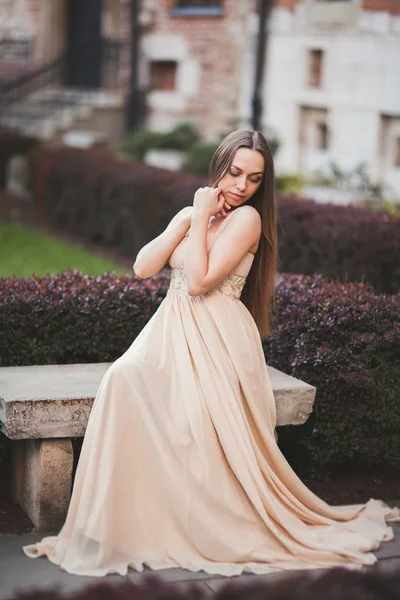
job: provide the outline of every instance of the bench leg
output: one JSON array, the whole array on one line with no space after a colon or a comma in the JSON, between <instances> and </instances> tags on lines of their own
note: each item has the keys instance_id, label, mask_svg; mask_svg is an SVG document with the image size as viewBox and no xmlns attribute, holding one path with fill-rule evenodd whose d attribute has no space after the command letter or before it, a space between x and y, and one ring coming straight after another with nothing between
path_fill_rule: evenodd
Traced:
<instances>
[{"instance_id":1,"label":"bench leg","mask_svg":"<svg viewBox=\"0 0 400 600\"><path fill-rule=\"evenodd\" d=\"M12 443L13 463L12 491L14 500L18 502L31 520L36 529L46 531L56 531L63 525L66 515L71 495L73 460L73 451L71 439L55 438L53 439L38 439L16 440Z\"/></svg>"}]
</instances>

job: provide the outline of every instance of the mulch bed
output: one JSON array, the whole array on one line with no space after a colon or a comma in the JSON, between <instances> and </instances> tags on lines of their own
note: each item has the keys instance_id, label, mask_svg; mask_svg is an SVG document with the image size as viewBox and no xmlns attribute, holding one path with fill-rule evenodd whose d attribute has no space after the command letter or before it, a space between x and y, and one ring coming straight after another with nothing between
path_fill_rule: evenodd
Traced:
<instances>
[{"instance_id":1,"label":"mulch bed","mask_svg":"<svg viewBox=\"0 0 400 600\"><path fill-rule=\"evenodd\" d=\"M377 468L366 470L359 469L355 472L346 472L342 471L323 480L315 480L307 479L303 482L316 494L330 504L337 505L356 504L365 502L370 498L382 499L387 502L400 499L400 478L398 473ZM122 256L110 248L94 244L83 243L82 240L48 226L35 211L32 203L22 200L8 192L0 191L0 221L19 222L30 226L41 232L54 236L67 242L83 248L131 271L134 257ZM0 465L0 534L22 534L33 530L32 524L20 508L12 502L10 490L11 461L9 451ZM9 441L1 435L3 443L8 446Z\"/></svg>"}]
</instances>

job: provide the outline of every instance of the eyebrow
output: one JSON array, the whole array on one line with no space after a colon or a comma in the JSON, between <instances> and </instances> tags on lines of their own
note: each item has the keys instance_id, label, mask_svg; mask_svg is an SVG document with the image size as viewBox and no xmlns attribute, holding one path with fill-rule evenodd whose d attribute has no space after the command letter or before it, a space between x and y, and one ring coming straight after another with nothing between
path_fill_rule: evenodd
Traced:
<instances>
[{"instance_id":1,"label":"eyebrow","mask_svg":"<svg viewBox=\"0 0 400 600\"><path fill-rule=\"evenodd\" d=\"M242 172L242 169L235 165L231 164L231 168L232 167ZM249 174L252 175L260 175L258 174L262 175L263 173L263 171L258 171L260 172L256 172Z\"/></svg>"}]
</instances>

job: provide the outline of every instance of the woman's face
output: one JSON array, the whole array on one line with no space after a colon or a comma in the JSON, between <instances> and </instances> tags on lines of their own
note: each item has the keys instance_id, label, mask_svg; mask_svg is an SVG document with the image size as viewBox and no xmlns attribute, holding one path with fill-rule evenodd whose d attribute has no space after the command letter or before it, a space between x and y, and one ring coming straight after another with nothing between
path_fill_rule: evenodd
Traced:
<instances>
[{"instance_id":1,"label":"woman's face","mask_svg":"<svg viewBox=\"0 0 400 600\"><path fill-rule=\"evenodd\" d=\"M264 172L264 158L260 152L246 148L239 148L236 152L226 175L220 180L219 185L226 201L233 209L243 204L251 198L259 188L261 184Z\"/></svg>"}]
</instances>

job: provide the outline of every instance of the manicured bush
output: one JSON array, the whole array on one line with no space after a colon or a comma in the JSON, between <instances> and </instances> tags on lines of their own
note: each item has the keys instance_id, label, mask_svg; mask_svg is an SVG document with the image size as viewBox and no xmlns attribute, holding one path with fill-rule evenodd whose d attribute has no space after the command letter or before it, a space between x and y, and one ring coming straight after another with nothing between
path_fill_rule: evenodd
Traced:
<instances>
[{"instance_id":1,"label":"manicured bush","mask_svg":"<svg viewBox=\"0 0 400 600\"><path fill-rule=\"evenodd\" d=\"M339 284L326 281L320 276L284 275L277 289L277 317L272 336L263 343L268 364L313 385L318 389L312 418L305 429L315 428L311 436L301 442L308 449L310 462L308 469L311 473L320 474L331 468L347 463L370 465L400 466L400 294L376 295L370 286L362 284Z\"/></svg>"},{"instance_id":2,"label":"manicured bush","mask_svg":"<svg viewBox=\"0 0 400 600\"><path fill-rule=\"evenodd\" d=\"M31 155L32 184L37 210L45 220L58 227L78 235L84 240L109 246L134 259L141 247L160 233L179 209L192 203L195 190L207 184L205 178L156 168L115 158L111 153L103 149L89 151L66 148L58 150L38 150ZM369 281L377 292L393 293L400 289L400 219L358 208L318 204L312 201L278 196L278 202L282 225L279 230L281 271L306 274L321 273L330 279L342 281Z\"/></svg>"},{"instance_id":3,"label":"manicured bush","mask_svg":"<svg viewBox=\"0 0 400 600\"><path fill-rule=\"evenodd\" d=\"M283 275L277 289L277 306L276 323L272 336L263 343L268 364L316 386L317 393L314 411L310 423L316 431L301 443L307 447L307 455L299 466L303 472L319 474L344 463L400 467L400 295L375 295L371 288L362 284L339 284L326 281L320 276ZM169 284L169 276L167 270L145 282L132 277L106 274L101 277L85 276L73 270L60 275L23 280L14 278L0 279L0 364L4 366L36 364L102 362L113 361L127 349L164 298Z\"/></svg>"},{"instance_id":4,"label":"manicured bush","mask_svg":"<svg viewBox=\"0 0 400 600\"><path fill-rule=\"evenodd\" d=\"M299 173L292 174L288 173L286 174L276 174L276 189L279 193L286 194L298 197L302 196L303 187L305 186L306 182L306 177Z\"/></svg>"},{"instance_id":5,"label":"manicured bush","mask_svg":"<svg viewBox=\"0 0 400 600\"><path fill-rule=\"evenodd\" d=\"M319 273L330 279L343 281L360 281L364 279L371 283L377 292L393 293L400 290L400 220L385 214L377 214L363 208L338 206L331 204L319 204L311 200L285 197L278 203L282 224L280 231L280 250L281 272L308 274Z\"/></svg>"},{"instance_id":6,"label":"manicured bush","mask_svg":"<svg viewBox=\"0 0 400 600\"><path fill-rule=\"evenodd\" d=\"M7 596L8 600L63 600L67 597L72 600L205 600L211 597L215 600L367 600L392 600L400 597L400 573L399 569L376 568L364 570L341 567L333 567L314 572L306 569L297 571L286 577L256 577L246 576L221 579L215 592L211 594L200 580L188 581L183 585L179 582L170 583L155 573L146 573L140 582L128 580L120 582L101 581L82 585L81 589L66 594L60 590L49 586L16 592L11 596Z\"/></svg>"},{"instance_id":7,"label":"manicured bush","mask_svg":"<svg viewBox=\"0 0 400 600\"><path fill-rule=\"evenodd\" d=\"M43 218L55 227L69 231L85 240L111 247L126 256L131 256L133 260L143 245L161 233L176 212L193 200L194 191L204 184L204 180L174 172L114 158L112 154L103 149L87 151L66 148L56 151L41 150L32 156L32 186L35 191L35 201Z\"/></svg>"},{"instance_id":8,"label":"manicured bush","mask_svg":"<svg viewBox=\"0 0 400 600\"><path fill-rule=\"evenodd\" d=\"M158 132L146 130L135 131L128 136L121 146L121 151L125 154L139 161L143 161L147 152L152 149L166 149L186 151L199 140L199 134L191 123L180 123L170 131L166 132Z\"/></svg>"},{"instance_id":9,"label":"manicured bush","mask_svg":"<svg viewBox=\"0 0 400 600\"><path fill-rule=\"evenodd\" d=\"M208 177L209 167L211 159L218 146L218 143L208 143L201 141L191 147L191 148L187 155L186 160L183 166L184 170L199 176Z\"/></svg>"},{"instance_id":10,"label":"manicured bush","mask_svg":"<svg viewBox=\"0 0 400 600\"><path fill-rule=\"evenodd\" d=\"M101 276L86 276L75 270L68 270L61 274L26 279L10 278L0 278L0 366L102 362L113 361L125 351L158 307L167 290L168 278L165 272L145 281L126 275L105 274Z\"/></svg>"},{"instance_id":11,"label":"manicured bush","mask_svg":"<svg viewBox=\"0 0 400 600\"><path fill-rule=\"evenodd\" d=\"M5 187L6 184L7 168L9 161L13 155L26 155L31 150L39 145L39 140L33 137L24 135L15 130L6 128L0 127L0 188Z\"/></svg>"}]
</instances>

